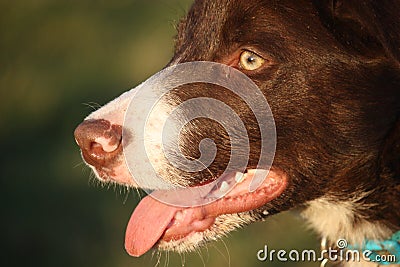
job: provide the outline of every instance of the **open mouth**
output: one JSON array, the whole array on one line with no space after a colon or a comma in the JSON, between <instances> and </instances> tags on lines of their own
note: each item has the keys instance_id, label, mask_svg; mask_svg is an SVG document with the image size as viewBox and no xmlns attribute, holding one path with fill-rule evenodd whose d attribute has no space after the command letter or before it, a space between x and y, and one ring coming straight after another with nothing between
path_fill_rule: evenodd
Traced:
<instances>
[{"instance_id":1,"label":"open mouth","mask_svg":"<svg viewBox=\"0 0 400 267\"><path fill-rule=\"evenodd\" d=\"M215 190L226 194L214 202L200 206L190 207L178 207L166 204L154 199L151 195L146 197L138 204L129 221L126 232L125 241L125 247L129 255L139 257L161 242L167 242L181 240L187 238L196 233L205 231L211 228L218 216L229 214L234 214L248 211L259 208L281 195L284 190L287 186L287 178L286 174L279 170L275 170L265 171L266 176L262 184L254 191L249 190L253 178L257 170L252 169L244 173L233 173L225 180L220 184L219 188ZM228 187L228 183L236 183L229 191Z\"/></svg>"},{"instance_id":2,"label":"open mouth","mask_svg":"<svg viewBox=\"0 0 400 267\"><path fill-rule=\"evenodd\" d=\"M102 179L129 186L151 189L164 189L154 191L140 202L131 216L126 230L125 245L127 252L133 256L141 256L153 247L178 251L185 247L190 249L206 241L216 239L226 233L250 221L251 219L234 218L258 209L282 194L288 183L287 174L277 169L266 170L262 168L249 169L244 173L238 173L237 170L243 171L250 166L271 166L276 148L276 129L272 113L263 93L248 76L234 68L214 62L188 62L169 67L135 88L111 102L85 120L75 131L75 136L84 157ZM190 93L198 87L192 87L192 83L201 83L217 85L226 89L243 99L235 108L243 107L246 111L236 112L229 104L210 95L211 87L205 86L201 93L208 97L195 97L185 100L174 89L188 84L190 91L181 90L182 94ZM203 183L202 176L195 173L208 171L215 175L217 171L209 171L213 163L215 169L226 165L224 172L219 178L203 185L183 187L193 182ZM169 201L159 201L156 195L168 194L177 195L177 190L185 201L189 199L190 205L171 205ZM191 201L188 197L192 191L202 191L204 187L208 188L203 195ZM244 115L251 110L249 122ZM230 216L231 222L221 221ZM257 145L251 152L251 144ZM231 227L216 227L220 224ZM206 119L212 123L202 123ZM183 172L187 177L180 177ZM250 164L249 157L253 158Z\"/></svg>"}]
</instances>

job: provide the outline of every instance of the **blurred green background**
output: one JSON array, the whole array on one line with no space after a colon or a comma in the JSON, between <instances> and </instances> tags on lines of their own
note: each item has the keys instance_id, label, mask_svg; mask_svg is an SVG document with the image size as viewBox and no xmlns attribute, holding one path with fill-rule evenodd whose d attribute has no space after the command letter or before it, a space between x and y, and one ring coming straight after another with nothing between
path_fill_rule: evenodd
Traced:
<instances>
[{"instance_id":1,"label":"blurred green background","mask_svg":"<svg viewBox=\"0 0 400 267\"><path fill-rule=\"evenodd\" d=\"M297 263L259 262L255 254L267 244L272 249L289 248L317 248L317 240L306 228L302 221L292 214L285 214L270 218L267 222L255 224L201 250L183 255L162 253L161 259L149 253L138 259L128 257L123 248L125 227L137 200L136 193L126 193L123 189L102 187L95 182L88 168L84 166L73 137L73 129L96 107L103 104L136 85L164 66L172 55L173 47L174 26L190 5L190 0L170 0L62 1L48 0L26 1L8 1L0 0L0 100L1 202L3 220L0 265L8 266L189 266L318 266L317 263Z\"/></svg>"}]
</instances>

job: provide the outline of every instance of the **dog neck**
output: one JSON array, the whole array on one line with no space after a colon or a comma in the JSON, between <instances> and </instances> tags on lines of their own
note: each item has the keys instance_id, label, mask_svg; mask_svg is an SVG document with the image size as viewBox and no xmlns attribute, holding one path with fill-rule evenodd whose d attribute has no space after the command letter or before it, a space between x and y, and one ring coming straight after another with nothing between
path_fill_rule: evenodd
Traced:
<instances>
[{"instance_id":1,"label":"dog neck","mask_svg":"<svg viewBox=\"0 0 400 267\"><path fill-rule=\"evenodd\" d=\"M380 222L373 222L357 214L359 199L355 199L348 201L336 201L326 197L324 197L308 202L307 207L300 213L310 224L313 229L322 237L327 240L327 244L335 244L340 239L345 239L350 244L360 247L367 240L385 240L391 237L396 230L392 229ZM368 266L378 266L375 264L364 262L347 262L342 265L347 267ZM365 206L361 207L365 209ZM373 209L373 207L368 208Z\"/></svg>"},{"instance_id":2,"label":"dog neck","mask_svg":"<svg viewBox=\"0 0 400 267\"><path fill-rule=\"evenodd\" d=\"M340 202L325 198L319 198L308 203L308 207L302 211L302 216L308 220L313 228L322 236L326 237L330 241L335 242L342 237L350 243L355 244L361 244L365 239L376 240L385 239L393 234L394 230L378 222L371 222L356 215L357 206L357 201L353 200L345 202Z\"/></svg>"}]
</instances>

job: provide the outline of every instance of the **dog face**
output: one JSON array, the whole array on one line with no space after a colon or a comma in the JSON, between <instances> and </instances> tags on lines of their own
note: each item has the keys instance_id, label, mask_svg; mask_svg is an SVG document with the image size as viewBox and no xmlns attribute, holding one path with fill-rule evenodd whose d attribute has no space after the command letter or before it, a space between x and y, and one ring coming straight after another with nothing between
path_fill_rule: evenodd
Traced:
<instances>
[{"instance_id":1,"label":"dog face","mask_svg":"<svg viewBox=\"0 0 400 267\"><path fill-rule=\"evenodd\" d=\"M238 227L294 207L308 208L311 202L318 199L330 199L332 205L341 201L357 200L359 205L351 207L353 224L358 218L381 219L386 209L393 209L393 197L380 195L380 200L372 192L398 186L398 151L393 148L398 141L396 123L399 113L399 97L400 75L397 50L392 49L399 33L387 32L392 37L389 43L385 33L380 32L377 23L370 27L368 13L379 14L369 2L358 8L358 3L334 1L261 1L261 0L196 1L185 19L179 24L175 52L169 66L192 61L212 61L232 67L243 73L257 85L268 102L273 115L277 141L274 161L261 186L254 193L247 190L256 169L262 145L260 125L251 109L236 95L221 86L199 83L180 86L164 95L155 109L156 116L149 118L151 126L150 134L164 130L157 126L177 106L191 99L205 97L219 100L233 109L243 123L248 134L249 154L246 170L230 174L232 179L239 173L244 172L239 185L222 198L211 204L192 208L170 207L147 197L140 203L129 222L126 239L126 249L133 256L141 255L156 244L161 249L184 251L190 250L206 241L215 239ZM137 185L124 160L122 142L129 144L136 133L123 130L124 116L135 93L135 89L124 94L89 116L74 132L84 159L100 179L133 187ZM231 142L224 127L211 119L198 118L182 127L178 145L181 152L188 160L201 158L201 141L207 138L214 140L217 152L213 162L206 168L195 173L179 170L170 164L166 158L153 153L150 159L168 183L178 186L191 188L206 184L220 177L227 166L231 155ZM399 224L399 214L385 218L384 226L389 228ZM368 212L365 206L382 205L377 214ZM159 189L144 179L145 188ZM382 170L385 169L386 182L382 183ZM391 7L400 11L398 4Z\"/></svg>"}]
</instances>

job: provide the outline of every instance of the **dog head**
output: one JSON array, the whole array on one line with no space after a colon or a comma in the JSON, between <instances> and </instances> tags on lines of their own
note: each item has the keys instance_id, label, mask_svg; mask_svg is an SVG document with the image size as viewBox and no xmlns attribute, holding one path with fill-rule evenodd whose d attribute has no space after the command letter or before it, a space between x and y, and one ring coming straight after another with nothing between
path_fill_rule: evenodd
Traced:
<instances>
[{"instance_id":1,"label":"dog head","mask_svg":"<svg viewBox=\"0 0 400 267\"><path fill-rule=\"evenodd\" d=\"M166 70L175 70L179 64L194 62L216 62L225 66L214 79L218 80L243 74L260 90L261 96L254 100L259 107L265 97L269 104L260 113L267 121L260 121L254 109L240 95L217 83L195 81L177 86L157 96L157 103L151 106L151 114L143 114L143 106L152 96L147 82L121 96L90 115L74 132L85 161L93 170L99 179L134 187L140 186L152 190L174 190L181 187L183 193L216 182L206 193L211 194L227 191L214 201L191 207L169 205L149 197L143 199L132 216L127 229L126 248L131 255L141 255L156 244L159 248L180 251L190 250L206 241L215 239L238 227L297 206L306 207L310 201L324 197L338 201L354 199L361 202L357 215L381 220L386 209L393 209L390 196L380 201L370 192L398 186L399 182L398 152L400 83L399 22L393 20L400 8L398 2L389 7L370 1L359 3L355 1L200 1L194 3L187 16L178 26L175 53ZM140 142L145 143L148 162L128 164L135 157L142 160L141 154L125 153L127 149L134 152ZM238 156L246 159L244 166L229 165L234 148ZM149 173L141 170L149 162L162 181L151 179ZM383 204L378 214L366 214L364 205ZM398 210L397 215L385 218L386 226L399 225ZM255 190L249 190L256 174L263 178ZM263 155L263 141L266 137L274 141ZM237 119L224 121L223 107ZM265 157L273 157L273 163L259 164ZM137 116L130 117L128 128L125 122L132 109ZM249 87L240 87L243 95L249 94ZM213 99L217 101L192 102L196 99ZM361 200L357 196L361 193L369 196ZM148 131L142 135L140 131L143 125ZM233 138L245 132L246 138ZM135 125L135 118L146 123ZM393 24L393 28L382 30L388 24ZM262 133L266 127L269 131L267 137ZM201 115L188 119L193 112ZM192 163L195 169L184 169ZM181 113L173 114L178 106ZM216 103L225 104L215 109ZM163 126L173 117L168 127ZM225 185L233 187L225 191ZM213 116L204 116L209 111Z\"/></svg>"}]
</instances>

